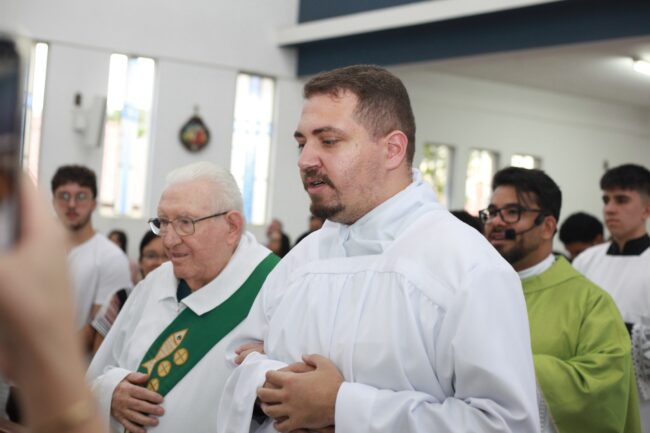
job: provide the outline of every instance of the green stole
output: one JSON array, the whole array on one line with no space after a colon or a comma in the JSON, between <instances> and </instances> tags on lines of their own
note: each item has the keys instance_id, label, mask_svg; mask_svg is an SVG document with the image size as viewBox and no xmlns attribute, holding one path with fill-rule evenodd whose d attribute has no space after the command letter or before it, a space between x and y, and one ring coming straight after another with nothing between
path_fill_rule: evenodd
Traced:
<instances>
[{"instance_id":1,"label":"green stole","mask_svg":"<svg viewBox=\"0 0 650 433\"><path fill-rule=\"evenodd\" d=\"M164 396L224 337L238 325L248 314L254 300L267 276L281 258L271 253L256 267L239 289L220 305L200 316L188 308L179 314L156 339L143 357L138 371L150 375L146 387Z\"/></svg>"}]
</instances>

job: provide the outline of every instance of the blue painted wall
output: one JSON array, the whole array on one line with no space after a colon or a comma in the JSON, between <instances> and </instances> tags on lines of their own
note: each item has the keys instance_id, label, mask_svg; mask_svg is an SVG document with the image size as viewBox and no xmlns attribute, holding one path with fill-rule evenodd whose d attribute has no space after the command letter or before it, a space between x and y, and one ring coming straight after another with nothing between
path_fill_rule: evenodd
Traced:
<instances>
[{"instance_id":1,"label":"blue painted wall","mask_svg":"<svg viewBox=\"0 0 650 433\"><path fill-rule=\"evenodd\" d=\"M307 43L297 45L299 54L298 75L306 75L346 65L364 63L391 65L465 56L593 41L650 34L650 1L642 0L615 1L611 0L570 0L560 2L421 25Z\"/></svg>"},{"instance_id":2,"label":"blue painted wall","mask_svg":"<svg viewBox=\"0 0 650 433\"><path fill-rule=\"evenodd\" d=\"M305 22L367 11L402 5L424 1L432 1L430 0L301 0L299 8L299 22Z\"/></svg>"}]
</instances>

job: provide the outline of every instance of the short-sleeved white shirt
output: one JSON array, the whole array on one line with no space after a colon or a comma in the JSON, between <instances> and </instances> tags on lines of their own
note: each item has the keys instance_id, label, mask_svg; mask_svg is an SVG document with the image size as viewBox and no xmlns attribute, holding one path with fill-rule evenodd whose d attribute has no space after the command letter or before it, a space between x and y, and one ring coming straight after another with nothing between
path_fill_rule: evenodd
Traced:
<instances>
[{"instance_id":1,"label":"short-sleeved white shirt","mask_svg":"<svg viewBox=\"0 0 650 433\"><path fill-rule=\"evenodd\" d=\"M73 284L75 296L75 316L77 327L81 328L92 320L91 311L93 304L102 305L107 302L111 295L122 288L128 288L132 287L128 259L122 250L100 233L96 233L92 238L72 249L68 256L68 264Z\"/></svg>"}]
</instances>

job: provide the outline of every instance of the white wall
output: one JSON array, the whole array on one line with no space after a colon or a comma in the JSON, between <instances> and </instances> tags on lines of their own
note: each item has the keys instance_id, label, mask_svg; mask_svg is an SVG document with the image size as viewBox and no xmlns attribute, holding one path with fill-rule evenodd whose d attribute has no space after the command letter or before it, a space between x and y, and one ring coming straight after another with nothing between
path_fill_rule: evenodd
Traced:
<instances>
[{"instance_id":1,"label":"white wall","mask_svg":"<svg viewBox=\"0 0 650 433\"><path fill-rule=\"evenodd\" d=\"M107 3L66 0L50 2L40 0L0 1L0 31L47 42L50 46L39 170L39 183L48 190L51 177L58 166L71 163L85 164L101 175L102 149L84 147L72 128L74 94L81 93L86 105L96 95L107 95L109 55L116 52L152 57L157 60L156 89L152 137L148 170L148 186L144 219L105 218L95 214L94 227L105 233L114 228L124 228L129 236L129 254L137 258L137 245L146 228L146 219L154 214L166 173L177 166L198 160L209 160L229 167L236 77L239 70L277 77L275 134L277 145L270 156L283 168L271 167L272 187L291 195L300 194L300 198L291 201L284 193L270 195L269 217L276 216L285 221L286 228L293 239L307 228L308 207L295 168L295 147L292 137L301 106L300 84L294 79L295 55L294 50L277 48L273 40L276 29L295 22L297 15L297 1L270 2L253 0L233 2L211 2L192 0L180 4L148 1ZM211 132L211 142L202 152L192 154L186 151L178 140L178 131L193 113L194 106L200 106L200 113ZM265 241L263 229L251 227L260 240ZM284 163L291 166L291 170L284 170Z\"/></svg>"},{"instance_id":2,"label":"white wall","mask_svg":"<svg viewBox=\"0 0 650 433\"><path fill-rule=\"evenodd\" d=\"M504 84L426 72L417 73L395 67L395 71L404 81L411 96L417 123L417 138L416 165L421 160L423 143L429 142L449 144L456 148L450 208L458 209L464 206L465 173L470 149L483 148L495 151L500 155L500 168L508 166L512 153L527 153L542 157L542 167L558 184L563 192L563 205L561 219L576 211L586 211L601 218L601 193L598 185L606 161L610 168L623 163L633 162L650 167L650 111L639 108Z\"/></svg>"},{"instance_id":3,"label":"white wall","mask_svg":"<svg viewBox=\"0 0 650 433\"><path fill-rule=\"evenodd\" d=\"M242 69L287 77L294 74L295 52L277 49L275 41L277 29L291 25L297 21L298 0L270 1L262 0L212 1L201 0L167 1L145 0L130 1L126 0L101 1L93 0L0 0L0 30L38 39L117 51L128 54L148 55L159 59L167 58L214 65L223 68Z\"/></svg>"},{"instance_id":4,"label":"white wall","mask_svg":"<svg viewBox=\"0 0 650 433\"><path fill-rule=\"evenodd\" d=\"M296 165L298 153L292 135L301 110L301 81L294 78L295 51L276 48L274 40L277 29L296 23L297 0L284 1L244 0L233 2L189 0L181 4L148 0L103 2L75 0L0 0L0 30L51 43L39 180L45 187L57 166L68 163L86 164L101 174L101 149L84 148L71 128L74 93L81 92L88 103L94 95L106 95L109 56L112 51L147 56L157 59L156 101L145 215L153 215L166 173L175 166L203 158L229 166L235 78L240 69L277 77L276 114L272 155L269 217L280 217L293 240L307 228L308 200L301 186ZM423 142L444 142L456 147L451 208L462 208L464 201L464 175L470 148L487 148L500 152L503 167L514 152L532 153L543 158L543 167L562 186L565 198L563 217L578 209L601 215L598 182L605 159L612 166L632 160L650 166L650 112L641 109L502 84L395 68L407 85L412 96L418 127L418 163ZM179 127L190 117L196 104L213 135L210 145L198 154L188 154L177 140ZM130 254L135 257L137 244L146 227L144 220L105 219L95 216L95 225L104 232L114 227L125 228L130 236ZM263 228L252 228L263 242Z\"/></svg>"}]
</instances>

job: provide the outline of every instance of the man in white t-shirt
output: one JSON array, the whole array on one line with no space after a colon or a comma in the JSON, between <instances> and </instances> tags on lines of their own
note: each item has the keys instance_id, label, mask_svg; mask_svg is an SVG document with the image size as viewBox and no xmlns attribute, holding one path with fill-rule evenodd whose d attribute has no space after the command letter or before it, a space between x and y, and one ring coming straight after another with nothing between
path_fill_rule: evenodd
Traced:
<instances>
[{"instance_id":1,"label":"man in white t-shirt","mask_svg":"<svg viewBox=\"0 0 650 433\"><path fill-rule=\"evenodd\" d=\"M96 177L94 172L86 167L77 165L67 165L59 168L51 180L51 188L53 196L53 205L58 217L68 232L69 246L68 262L75 292L76 311L76 322L86 348L90 350L95 332L90 324L100 307L118 290L131 286L128 258L116 245L94 230L91 220L92 213L96 207Z\"/></svg>"}]
</instances>

